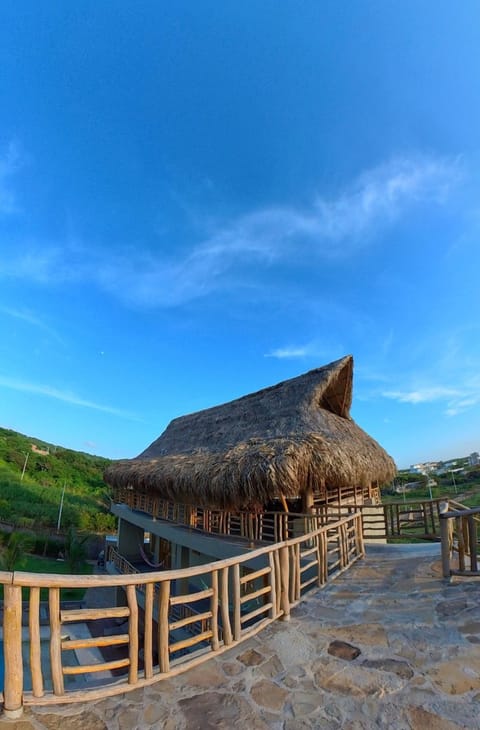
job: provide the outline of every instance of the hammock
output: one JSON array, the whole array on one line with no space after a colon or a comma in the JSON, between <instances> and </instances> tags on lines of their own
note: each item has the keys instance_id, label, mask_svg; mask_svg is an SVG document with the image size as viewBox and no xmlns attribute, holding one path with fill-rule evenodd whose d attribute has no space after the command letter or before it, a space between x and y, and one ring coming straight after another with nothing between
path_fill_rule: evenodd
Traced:
<instances>
[{"instance_id":1,"label":"hammock","mask_svg":"<svg viewBox=\"0 0 480 730\"><path fill-rule=\"evenodd\" d=\"M165 561L162 561L158 563L154 563L150 561L141 545L139 545L139 548L140 554L145 563L150 567L157 569L162 567L163 566Z\"/></svg>"}]
</instances>

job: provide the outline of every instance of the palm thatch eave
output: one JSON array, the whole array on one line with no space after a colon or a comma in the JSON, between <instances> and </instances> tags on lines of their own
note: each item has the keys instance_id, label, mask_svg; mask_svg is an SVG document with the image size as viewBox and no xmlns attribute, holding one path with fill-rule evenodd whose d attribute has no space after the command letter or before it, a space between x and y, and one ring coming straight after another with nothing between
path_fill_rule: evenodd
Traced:
<instances>
[{"instance_id":1,"label":"palm thatch eave","mask_svg":"<svg viewBox=\"0 0 480 730\"><path fill-rule=\"evenodd\" d=\"M352 431L349 439L338 439L335 445L323 436L315 433L303 434L300 438L297 433L263 441L255 440L241 443L222 453L201 451L188 454L169 455L157 458L129 460L111 466L105 478L114 486L132 488L141 493L155 494L170 501L227 509L238 509L254 503L264 504L282 495L288 499L299 497L308 490L317 491L326 485L328 489L352 486L367 486L373 482L382 483L390 480L395 472L394 462L379 445L351 421L344 421L342 426Z\"/></svg>"}]
</instances>

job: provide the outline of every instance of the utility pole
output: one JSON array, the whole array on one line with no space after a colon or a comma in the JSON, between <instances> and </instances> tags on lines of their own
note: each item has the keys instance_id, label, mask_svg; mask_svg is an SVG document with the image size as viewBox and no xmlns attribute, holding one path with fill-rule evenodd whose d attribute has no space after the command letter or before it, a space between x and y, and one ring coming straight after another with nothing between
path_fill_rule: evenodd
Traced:
<instances>
[{"instance_id":1,"label":"utility pole","mask_svg":"<svg viewBox=\"0 0 480 730\"><path fill-rule=\"evenodd\" d=\"M21 475L21 481L23 481L24 476L28 460L29 454L29 452L27 452L25 456L25 459Z\"/></svg>"},{"instance_id":2,"label":"utility pole","mask_svg":"<svg viewBox=\"0 0 480 730\"><path fill-rule=\"evenodd\" d=\"M453 469L451 472L452 478L455 494L457 494L457 488L455 479Z\"/></svg>"},{"instance_id":3,"label":"utility pole","mask_svg":"<svg viewBox=\"0 0 480 730\"><path fill-rule=\"evenodd\" d=\"M64 484L62 492L58 518L57 527L57 534L60 530L60 526L63 507L65 491L66 487L66 481L64 481Z\"/></svg>"}]
</instances>

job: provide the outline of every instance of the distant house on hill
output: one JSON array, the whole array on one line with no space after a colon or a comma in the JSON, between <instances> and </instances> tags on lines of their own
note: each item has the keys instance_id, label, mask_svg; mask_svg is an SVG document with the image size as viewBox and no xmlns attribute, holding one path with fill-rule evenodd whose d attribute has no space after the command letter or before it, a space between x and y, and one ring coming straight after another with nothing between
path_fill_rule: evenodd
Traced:
<instances>
[{"instance_id":1,"label":"distant house on hill","mask_svg":"<svg viewBox=\"0 0 480 730\"><path fill-rule=\"evenodd\" d=\"M42 449L35 444L31 443L33 444L30 444L32 452L33 452L39 455L43 455L45 456L49 455L49 450L48 448L44 449Z\"/></svg>"}]
</instances>

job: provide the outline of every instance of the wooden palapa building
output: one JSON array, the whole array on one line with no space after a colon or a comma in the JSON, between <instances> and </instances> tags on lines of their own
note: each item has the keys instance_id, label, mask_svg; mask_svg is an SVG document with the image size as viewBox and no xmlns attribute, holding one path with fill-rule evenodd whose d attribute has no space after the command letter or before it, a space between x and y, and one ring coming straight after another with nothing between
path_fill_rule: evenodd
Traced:
<instances>
[{"instance_id":1,"label":"wooden palapa building","mask_svg":"<svg viewBox=\"0 0 480 730\"><path fill-rule=\"evenodd\" d=\"M352 497L375 501L379 485L391 480L395 473L395 463L379 444L355 424L351 417L353 357L347 356L330 364L225 404L174 419L160 437L135 459L116 462L106 471L105 480L118 491L128 489L172 502L224 510L253 510L264 508L278 500L284 509L288 506L305 511L313 505L336 500L342 502Z\"/></svg>"}]
</instances>

